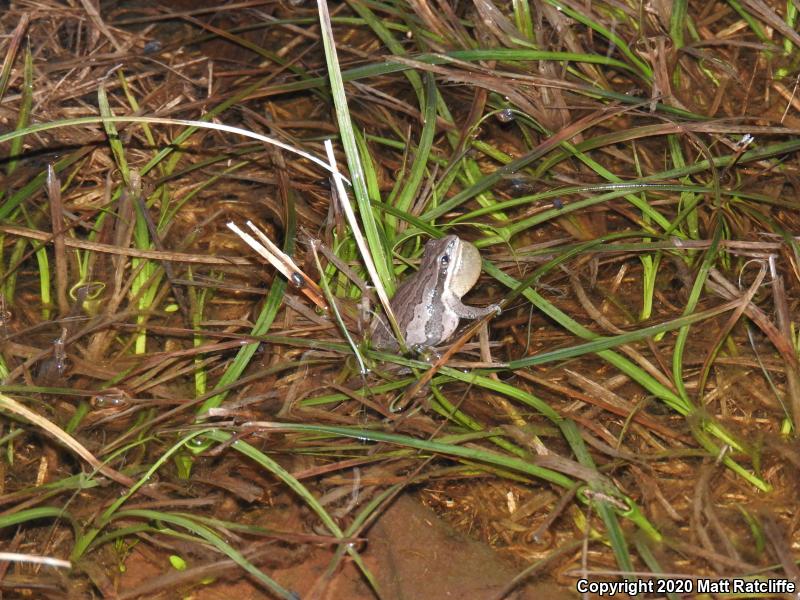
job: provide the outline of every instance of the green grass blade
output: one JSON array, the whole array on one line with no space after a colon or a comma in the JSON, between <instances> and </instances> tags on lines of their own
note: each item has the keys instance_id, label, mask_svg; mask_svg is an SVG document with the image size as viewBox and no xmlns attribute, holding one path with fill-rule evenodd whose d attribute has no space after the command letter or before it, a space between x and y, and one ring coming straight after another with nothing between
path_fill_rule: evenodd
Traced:
<instances>
[{"instance_id":1,"label":"green grass blade","mask_svg":"<svg viewBox=\"0 0 800 600\"><path fill-rule=\"evenodd\" d=\"M239 440L232 445L234 449L261 465L281 480L305 502L317 515L326 527L337 537L342 537L343 533L336 523L318 501L315 496L292 475L275 461L251 445ZM209 439L223 443L227 442L232 437L229 433L216 429L209 431L204 435Z\"/></svg>"},{"instance_id":2,"label":"green grass blade","mask_svg":"<svg viewBox=\"0 0 800 600\"><path fill-rule=\"evenodd\" d=\"M29 47L27 47L24 56L22 97L17 116L16 129L23 130L28 126L29 122L33 99L33 59ZM24 145L24 135L11 140L9 155L12 159L8 161L6 172L9 175L15 171L19 161L19 155L22 153ZM5 189L0 194L5 195Z\"/></svg>"},{"instance_id":3,"label":"green grass blade","mask_svg":"<svg viewBox=\"0 0 800 600\"><path fill-rule=\"evenodd\" d=\"M103 124L118 168L126 184L130 184L131 180L129 168L124 149L113 119L113 113L110 107L105 89L102 84L98 89L98 102L101 115L103 118Z\"/></svg>"},{"instance_id":4,"label":"green grass blade","mask_svg":"<svg viewBox=\"0 0 800 600\"><path fill-rule=\"evenodd\" d=\"M696 307L704 288L708 273L714 264L719 245L722 238L723 227L718 222L713 232L712 244L705 256L695 280L684 310L684 314L690 314ZM675 344L672 363L673 369L673 382L679 392L687 413L694 409L684 384L683 375L684 350L689 337L690 326L688 324L679 331Z\"/></svg>"},{"instance_id":5,"label":"green grass blade","mask_svg":"<svg viewBox=\"0 0 800 600\"><path fill-rule=\"evenodd\" d=\"M411 169L407 181L403 184L402 189L394 204L398 211L409 212L413 202L416 198L424 175L426 171L436 128L436 119L437 97L438 93L433 75L425 74L425 99L423 108L424 122L423 129ZM389 225L395 225L394 219ZM396 225L391 229L396 231Z\"/></svg>"},{"instance_id":6,"label":"green grass blade","mask_svg":"<svg viewBox=\"0 0 800 600\"><path fill-rule=\"evenodd\" d=\"M204 540L233 561L263 584L271 591L280 597L289 600L296 600L297 595L286 589L264 573L244 557L244 555L229 544L218 534L208 527L197 522L188 516L145 509L133 509L120 512L117 516L118 519L141 518L159 522L166 522L185 529L195 536Z\"/></svg>"},{"instance_id":7,"label":"green grass blade","mask_svg":"<svg viewBox=\"0 0 800 600\"><path fill-rule=\"evenodd\" d=\"M679 50L685 45L684 34L686 27L686 21L688 17L688 0L674 0L672 7L670 19L670 34L675 50Z\"/></svg>"},{"instance_id":8,"label":"green grass blade","mask_svg":"<svg viewBox=\"0 0 800 600\"><path fill-rule=\"evenodd\" d=\"M323 0L318 0L322 38L331 90L340 134L340 139L345 152L352 181L352 187L370 253L374 263L378 278L385 289L394 290L394 280L390 261L382 243L378 230L378 225L372 210L365 179L364 170L351 120L345 91L326 4ZM348 200L342 197L343 202Z\"/></svg>"}]
</instances>

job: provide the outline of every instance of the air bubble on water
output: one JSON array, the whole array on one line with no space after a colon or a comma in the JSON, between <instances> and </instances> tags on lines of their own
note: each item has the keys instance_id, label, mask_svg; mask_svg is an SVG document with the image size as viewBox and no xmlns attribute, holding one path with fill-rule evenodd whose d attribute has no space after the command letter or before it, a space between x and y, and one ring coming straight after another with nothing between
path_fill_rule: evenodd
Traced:
<instances>
[{"instance_id":1,"label":"air bubble on water","mask_svg":"<svg viewBox=\"0 0 800 600\"><path fill-rule=\"evenodd\" d=\"M505 123L509 123L515 119L515 113L513 109L509 108L505 108L496 113L497 119L501 122Z\"/></svg>"}]
</instances>

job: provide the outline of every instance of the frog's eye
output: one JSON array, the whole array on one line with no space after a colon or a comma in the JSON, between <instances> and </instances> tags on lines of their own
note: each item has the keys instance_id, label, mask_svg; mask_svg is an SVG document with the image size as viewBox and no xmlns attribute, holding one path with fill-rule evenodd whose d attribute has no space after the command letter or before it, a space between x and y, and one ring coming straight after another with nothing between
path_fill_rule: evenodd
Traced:
<instances>
[{"instance_id":1,"label":"frog's eye","mask_svg":"<svg viewBox=\"0 0 800 600\"><path fill-rule=\"evenodd\" d=\"M450 258L448 254L445 254L440 258L442 266L446 266L449 264L450 260Z\"/></svg>"}]
</instances>

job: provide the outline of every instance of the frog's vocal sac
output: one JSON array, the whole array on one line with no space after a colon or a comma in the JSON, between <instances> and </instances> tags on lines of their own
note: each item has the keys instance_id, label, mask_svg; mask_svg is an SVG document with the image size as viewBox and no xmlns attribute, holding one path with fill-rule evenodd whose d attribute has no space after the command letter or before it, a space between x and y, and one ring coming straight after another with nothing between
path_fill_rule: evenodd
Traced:
<instances>
[{"instance_id":1,"label":"frog's vocal sac","mask_svg":"<svg viewBox=\"0 0 800 600\"><path fill-rule=\"evenodd\" d=\"M499 306L493 305L482 308L465 305L460 299L475 285L480 275L481 260L478 248L454 235L449 235L439 239L430 240L426 243L420 267L418 271L403 281L390 303L408 347L419 350L436 346L448 340L458 327L460 319L476 319L491 313L499 313ZM370 328L373 347L384 350L394 351L399 348L384 314L374 318Z\"/></svg>"}]
</instances>

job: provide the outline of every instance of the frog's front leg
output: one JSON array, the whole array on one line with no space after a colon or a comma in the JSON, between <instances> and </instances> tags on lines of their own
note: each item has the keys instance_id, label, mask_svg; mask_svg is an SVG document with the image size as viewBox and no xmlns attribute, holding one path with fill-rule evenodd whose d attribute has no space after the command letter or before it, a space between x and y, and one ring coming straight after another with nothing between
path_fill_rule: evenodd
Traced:
<instances>
[{"instance_id":1,"label":"frog's front leg","mask_svg":"<svg viewBox=\"0 0 800 600\"><path fill-rule=\"evenodd\" d=\"M486 307L477 307L464 304L459 300L455 300L451 305L451 307L456 314L461 318L474 320L485 316L492 313L499 315L501 312L501 307L497 304L492 304Z\"/></svg>"}]
</instances>

